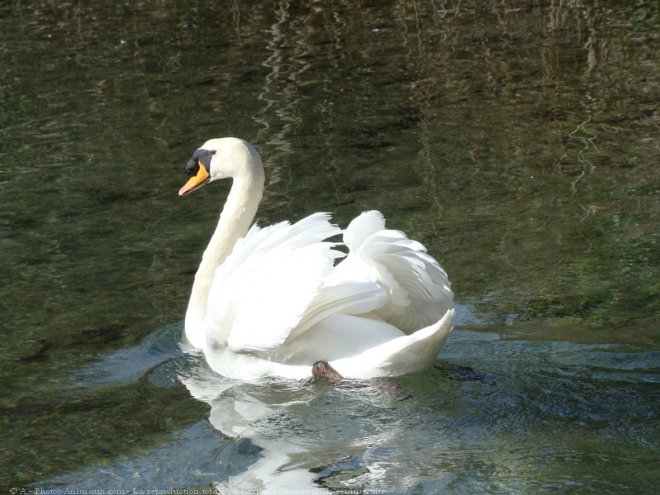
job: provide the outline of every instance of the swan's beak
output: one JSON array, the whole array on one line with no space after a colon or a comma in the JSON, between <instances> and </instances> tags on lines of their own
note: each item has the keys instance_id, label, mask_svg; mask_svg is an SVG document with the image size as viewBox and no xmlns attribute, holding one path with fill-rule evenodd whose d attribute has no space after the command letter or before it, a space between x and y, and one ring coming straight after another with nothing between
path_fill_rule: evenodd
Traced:
<instances>
[{"instance_id":1,"label":"swan's beak","mask_svg":"<svg viewBox=\"0 0 660 495\"><path fill-rule=\"evenodd\" d=\"M178 192L179 196L183 196L206 185L210 180L210 176L206 168L201 161L198 161L199 168L196 174L189 179L181 188Z\"/></svg>"}]
</instances>

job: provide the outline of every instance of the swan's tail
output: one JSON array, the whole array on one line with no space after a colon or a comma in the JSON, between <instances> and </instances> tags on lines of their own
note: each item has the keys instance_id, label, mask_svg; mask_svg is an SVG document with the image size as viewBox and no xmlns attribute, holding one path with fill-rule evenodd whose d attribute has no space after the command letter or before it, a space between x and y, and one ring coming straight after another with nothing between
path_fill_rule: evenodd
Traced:
<instances>
[{"instance_id":1,"label":"swan's tail","mask_svg":"<svg viewBox=\"0 0 660 495\"><path fill-rule=\"evenodd\" d=\"M408 335L398 337L349 358L335 360L329 363L342 375L347 378L365 379L386 376L395 376L423 371L432 365L445 342L453 326L454 309L450 309L445 314L442 319L431 325Z\"/></svg>"}]
</instances>

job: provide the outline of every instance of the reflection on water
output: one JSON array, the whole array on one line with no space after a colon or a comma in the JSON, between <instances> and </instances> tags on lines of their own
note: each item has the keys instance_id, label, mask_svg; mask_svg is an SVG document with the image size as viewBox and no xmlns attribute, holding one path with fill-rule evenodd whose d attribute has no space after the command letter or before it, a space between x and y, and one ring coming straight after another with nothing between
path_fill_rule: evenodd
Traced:
<instances>
[{"instance_id":1,"label":"reflection on water","mask_svg":"<svg viewBox=\"0 0 660 495\"><path fill-rule=\"evenodd\" d=\"M330 490L352 486L412 493L655 493L658 440L658 211L657 8L654 2L403 1L363 2L214 1L52 2L32 0L0 3L0 276L0 383L0 420L3 448L0 452L0 486L170 487L253 486L298 483ZM449 272L460 308L457 328L440 357L452 366L408 378L364 384L270 383L259 386L227 382L208 374L202 361L178 348L181 324L194 272L224 199L222 185L189 201L176 199L189 153L208 137L234 134L252 141L264 157L269 184L258 215L261 223L298 219L314 211L331 211L342 226L362 209L381 208L390 225L422 241Z\"/></svg>"},{"instance_id":2,"label":"reflection on water","mask_svg":"<svg viewBox=\"0 0 660 495\"><path fill-rule=\"evenodd\" d=\"M227 436L236 439L244 450L246 442L255 458L253 464L221 481L215 478L216 486L234 489L253 490L303 488L314 488L312 472L292 465L294 457L310 456L304 437L296 436L295 431L290 431L281 417L291 405L297 402L306 402L304 395L299 392L299 384L282 384L283 390L277 390L278 383L258 387L251 393L250 388L215 375L201 360L200 365L191 375L181 377L183 382L194 397L211 405L209 420L212 426Z\"/></svg>"},{"instance_id":3,"label":"reflection on water","mask_svg":"<svg viewBox=\"0 0 660 495\"><path fill-rule=\"evenodd\" d=\"M420 375L367 382L345 382L337 386L315 381L273 381L256 385L224 379L211 371L201 357L179 350L180 325L156 332L137 346L116 352L82 370L91 382L110 390L129 381L147 380L160 388L178 387L179 379L193 397L211 408L193 425L173 429L155 446L96 465L85 467L34 486L42 488L66 487L128 489L139 486L173 488L214 486L220 489L265 490L308 488L323 492L349 488L397 494L413 487L420 493L437 493L469 487L475 493L552 493L582 475L578 465L586 462L592 475L584 481L593 489L617 491L635 478L640 487L650 486L654 475L654 413L658 399L658 352L627 353L612 345L583 345L564 342L530 342L506 339L490 334L459 331L447 347L446 362L478 363L480 369L466 373L464 368L446 366ZM615 467L624 464L626 473Z\"/></svg>"}]
</instances>

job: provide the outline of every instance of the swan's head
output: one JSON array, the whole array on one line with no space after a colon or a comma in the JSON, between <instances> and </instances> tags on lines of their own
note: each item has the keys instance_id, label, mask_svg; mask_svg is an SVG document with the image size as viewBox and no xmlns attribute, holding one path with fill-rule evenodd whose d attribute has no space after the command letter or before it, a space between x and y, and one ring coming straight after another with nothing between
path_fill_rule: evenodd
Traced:
<instances>
[{"instance_id":1,"label":"swan's head","mask_svg":"<svg viewBox=\"0 0 660 495\"><path fill-rule=\"evenodd\" d=\"M189 179L179 191L179 196L185 195L202 187L212 181L223 178L258 177L263 181L263 166L259 155L250 144L240 139L229 137L209 140L196 150L193 155L188 161L185 168Z\"/></svg>"}]
</instances>

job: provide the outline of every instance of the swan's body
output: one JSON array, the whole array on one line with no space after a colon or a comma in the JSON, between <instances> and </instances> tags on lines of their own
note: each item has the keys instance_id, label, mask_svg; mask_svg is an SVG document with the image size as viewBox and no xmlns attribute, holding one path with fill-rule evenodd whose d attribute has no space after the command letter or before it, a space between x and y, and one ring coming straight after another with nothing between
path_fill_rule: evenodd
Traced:
<instances>
[{"instance_id":1,"label":"swan's body","mask_svg":"<svg viewBox=\"0 0 660 495\"><path fill-rule=\"evenodd\" d=\"M342 233L324 213L315 213L294 224L284 222L264 228L250 227L262 196L264 181L263 165L258 153L247 142L234 138L211 139L198 149L186 167L191 180L178 193L184 195L213 180L229 177L234 181L217 226L196 274L185 322L185 334L192 345L203 352L211 368L224 376L243 379L256 379L266 376L297 378L311 377L314 362L325 361L345 378L368 378L417 372L431 366L452 328L453 314L453 297L446 274L420 243L410 240L400 231L386 230L382 215L376 211L365 212L352 221L343 234L343 242L349 249L348 256L334 248L338 243L326 240Z\"/></svg>"}]
</instances>

